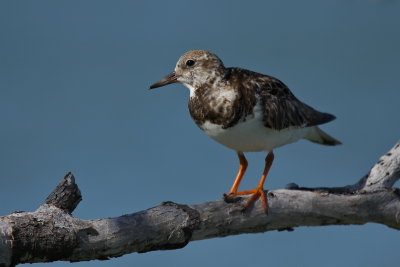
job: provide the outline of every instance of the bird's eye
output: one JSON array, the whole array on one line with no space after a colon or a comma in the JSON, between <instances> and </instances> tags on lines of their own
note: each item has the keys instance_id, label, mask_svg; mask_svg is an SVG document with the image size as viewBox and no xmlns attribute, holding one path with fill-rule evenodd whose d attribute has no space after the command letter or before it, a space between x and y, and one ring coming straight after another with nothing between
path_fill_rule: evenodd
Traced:
<instances>
[{"instance_id":1,"label":"bird's eye","mask_svg":"<svg viewBox=\"0 0 400 267\"><path fill-rule=\"evenodd\" d=\"M195 61L191 59L190 59L186 61L186 65L190 67L194 65L195 63Z\"/></svg>"}]
</instances>

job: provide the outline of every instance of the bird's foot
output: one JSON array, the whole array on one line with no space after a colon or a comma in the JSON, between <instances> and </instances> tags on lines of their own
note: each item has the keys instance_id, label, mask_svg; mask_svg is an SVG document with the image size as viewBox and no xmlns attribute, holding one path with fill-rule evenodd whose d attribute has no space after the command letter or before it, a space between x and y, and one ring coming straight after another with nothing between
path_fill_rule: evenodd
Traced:
<instances>
[{"instance_id":1,"label":"bird's foot","mask_svg":"<svg viewBox=\"0 0 400 267\"><path fill-rule=\"evenodd\" d=\"M262 205L263 208L265 213L268 214L269 207L264 189L261 187L257 187L251 190L235 192L229 192L228 194L224 194L224 198L225 202L229 203L233 203L238 201L242 198L235 198L236 196L241 195L250 195L251 193L251 196L243 206L243 211L245 211L259 198L260 198Z\"/></svg>"},{"instance_id":2,"label":"bird's foot","mask_svg":"<svg viewBox=\"0 0 400 267\"><path fill-rule=\"evenodd\" d=\"M231 192L227 194L225 193L223 194L223 198L226 203L235 203L240 201L242 199L239 197L237 197L237 194L232 192Z\"/></svg>"}]
</instances>

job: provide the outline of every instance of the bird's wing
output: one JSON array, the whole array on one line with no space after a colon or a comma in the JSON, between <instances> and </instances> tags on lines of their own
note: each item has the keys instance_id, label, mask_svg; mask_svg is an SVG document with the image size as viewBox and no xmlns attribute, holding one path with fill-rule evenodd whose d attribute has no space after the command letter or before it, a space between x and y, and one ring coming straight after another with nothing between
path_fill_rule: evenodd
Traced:
<instances>
[{"instance_id":1,"label":"bird's wing","mask_svg":"<svg viewBox=\"0 0 400 267\"><path fill-rule=\"evenodd\" d=\"M335 116L327 113L320 112L305 104L298 100L284 83L273 77L260 74L257 79L257 94L259 95L264 114L264 122L265 126L273 129L280 130L290 127L304 127L313 126L329 122L335 119Z\"/></svg>"}]
</instances>

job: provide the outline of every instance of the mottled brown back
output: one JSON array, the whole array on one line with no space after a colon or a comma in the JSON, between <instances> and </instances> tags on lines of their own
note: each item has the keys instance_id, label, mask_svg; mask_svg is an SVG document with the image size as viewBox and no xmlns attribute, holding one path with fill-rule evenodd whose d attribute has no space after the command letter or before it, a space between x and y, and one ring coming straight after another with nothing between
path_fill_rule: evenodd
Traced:
<instances>
[{"instance_id":1,"label":"mottled brown back","mask_svg":"<svg viewBox=\"0 0 400 267\"><path fill-rule=\"evenodd\" d=\"M314 126L329 122L336 118L334 116L327 113L322 113L303 103L296 98L285 84L279 80L273 77L238 68L232 68L231 72L236 74L236 76L241 77L242 82L244 87L249 88L253 88L260 99L264 114L263 115L264 125L267 127L278 130L284 129L292 126L295 127L303 127Z\"/></svg>"}]
</instances>

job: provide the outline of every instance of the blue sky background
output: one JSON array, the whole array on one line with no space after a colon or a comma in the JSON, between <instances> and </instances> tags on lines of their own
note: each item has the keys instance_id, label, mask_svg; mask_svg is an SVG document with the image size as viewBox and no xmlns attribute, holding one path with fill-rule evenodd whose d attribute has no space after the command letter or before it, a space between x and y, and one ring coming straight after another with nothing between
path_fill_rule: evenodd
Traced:
<instances>
[{"instance_id":1,"label":"blue sky background","mask_svg":"<svg viewBox=\"0 0 400 267\"><path fill-rule=\"evenodd\" d=\"M219 199L231 187L238 165L235 153L206 137L193 123L187 110L188 90L177 84L151 91L147 91L148 86L171 71L180 55L189 49L208 49L220 56L226 66L238 66L278 77L288 85L298 98L316 108L337 115L337 120L321 127L345 144L338 147L325 147L303 141L275 150L275 161L266 185L270 189L281 188L292 181L302 186L341 186L356 182L399 139L400 7L399 1L214 1L1 1L0 9L0 216L16 210L33 211L38 207L66 173L73 171L84 198L73 214L83 220L117 216L149 208L167 200L191 204ZM294 232L270 232L194 242L180 250L132 254L108 261L74 263L73 266L248 266L394 266L398 261L398 232L381 225L368 224L363 226L347 226L296 228ZM265 153L249 153L248 158L250 165L241 188L252 188L257 183L263 167ZM69 266L69 263L56 262L45 266Z\"/></svg>"}]
</instances>

